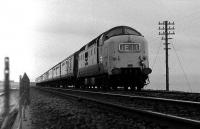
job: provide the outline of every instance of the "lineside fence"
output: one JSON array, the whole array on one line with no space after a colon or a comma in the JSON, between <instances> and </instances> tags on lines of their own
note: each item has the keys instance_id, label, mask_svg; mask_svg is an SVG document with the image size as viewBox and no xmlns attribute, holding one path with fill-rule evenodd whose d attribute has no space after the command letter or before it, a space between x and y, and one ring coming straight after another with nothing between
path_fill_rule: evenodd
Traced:
<instances>
[{"instance_id":1,"label":"lineside fence","mask_svg":"<svg viewBox=\"0 0 200 129\"><path fill-rule=\"evenodd\" d=\"M4 108L2 116L3 116L3 121L1 127L1 129L22 129L22 123L23 119L26 119L25 113L26 107L27 109L30 103L30 81L26 73L25 72L23 76L24 77L20 76L19 83L19 97L18 102L15 106L14 108L10 109L10 88L9 71L9 59L7 56L5 59L5 68L4 75L5 73L4 88Z\"/></svg>"}]
</instances>

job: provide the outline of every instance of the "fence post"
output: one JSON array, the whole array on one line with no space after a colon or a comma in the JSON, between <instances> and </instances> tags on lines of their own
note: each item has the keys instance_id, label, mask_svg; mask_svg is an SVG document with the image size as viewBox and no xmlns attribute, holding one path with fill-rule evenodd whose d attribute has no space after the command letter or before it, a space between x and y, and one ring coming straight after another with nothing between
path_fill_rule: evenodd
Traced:
<instances>
[{"instance_id":1,"label":"fence post","mask_svg":"<svg viewBox=\"0 0 200 129\"><path fill-rule=\"evenodd\" d=\"M19 123L20 121L19 125L19 129L22 129L22 77L20 74L19 81Z\"/></svg>"},{"instance_id":2,"label":"fence post","mask_svg":"<svg viewBox=\"0 0 200 129\"><path fill-rule=\"evenodd\" d=\"M20 96L19 103L20 119L20 124L19 128L21 129L22 127L22 119L26 119L25 115L25 111L27 107L30 103L30 81L26 73L25 72L22 78L20 75Z\"/></svg>"}]
</instances>

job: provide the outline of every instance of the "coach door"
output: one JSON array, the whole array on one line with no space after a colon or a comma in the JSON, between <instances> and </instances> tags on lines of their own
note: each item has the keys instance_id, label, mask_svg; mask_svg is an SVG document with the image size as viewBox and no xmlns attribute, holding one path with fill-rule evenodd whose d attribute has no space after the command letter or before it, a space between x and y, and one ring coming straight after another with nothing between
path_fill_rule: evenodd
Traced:
<instances>
[{"instance_id":1,"label":"coach door","mask_svg":"<svg viewBox=\"0 0 200 129\"><path fill-rule=\"evenodd\" d=\"M108 58L109 62L108 63L109 67L109 71L112 70L113 66L114 67L116 62L114 61L116 61L115 56L115 52L114 43L109 43L108 52Z\"/></svg>"}]
</instances>

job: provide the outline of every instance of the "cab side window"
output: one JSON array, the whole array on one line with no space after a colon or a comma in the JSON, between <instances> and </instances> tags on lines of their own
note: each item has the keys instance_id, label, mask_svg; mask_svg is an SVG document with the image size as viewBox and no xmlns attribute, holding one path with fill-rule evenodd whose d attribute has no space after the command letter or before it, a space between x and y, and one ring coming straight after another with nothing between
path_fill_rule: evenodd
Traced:
<instances>
[{"instance_id":1,"label":"cab side window","mask_svg":"<svg viewBox=\"0 0 200 129\"><path fill-rule=\"evenodd\" d=\"M88 65L88 52L85 52L85 65Z\"/></svg>"}]
</instances>

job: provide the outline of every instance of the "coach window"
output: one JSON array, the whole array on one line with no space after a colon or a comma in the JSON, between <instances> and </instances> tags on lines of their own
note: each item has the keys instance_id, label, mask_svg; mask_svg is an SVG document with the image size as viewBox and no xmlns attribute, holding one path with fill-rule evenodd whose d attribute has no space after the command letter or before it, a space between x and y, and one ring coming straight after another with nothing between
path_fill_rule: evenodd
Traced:
<instances>
[{"instance_id":1,"label":"coach window","mask_svg":"<svg viewBox=\"0 0 200 129\"><path fill-rule=\"evenodd\" d=\"M65 63L64 61L62 64L62 67L64 67Z\"/></svg>"},{"instance_id":2,"label":"coach window","mask_svg":"<svg viewBox=\"0 0 200 129\"><path fill-rule=\"evenodd\" d=\"M71 70L71 57L69 60L69 67Z\"/></svg>"},{"instance_id":3,"label":"coach window","mask_svg":"<svg viewBox=\"0 0 200 129\"><path fill-rule=\"evenodd\" d=\"M88 52L86 52L85 55L85 59L87 62L88 58Z\"/></svg>"},{"instance_id":4,"label":"coach window","mask_svg":"<svg viewBox=\"0 0 200 129\"><path fill-rule=\"evenodd\" d=\"M72 60L70 60L70 72L72 69Z\"/></svg>"},{"instance_id":5,"label":"coach window","mask_svg":"<svg viewBox=\"0 0 200 129\"><path fill-rule=\"evenodd\" d=\"M68 70L68 61L66 61L66 62L67 72Z\"/></svg>"}]
</instances>

